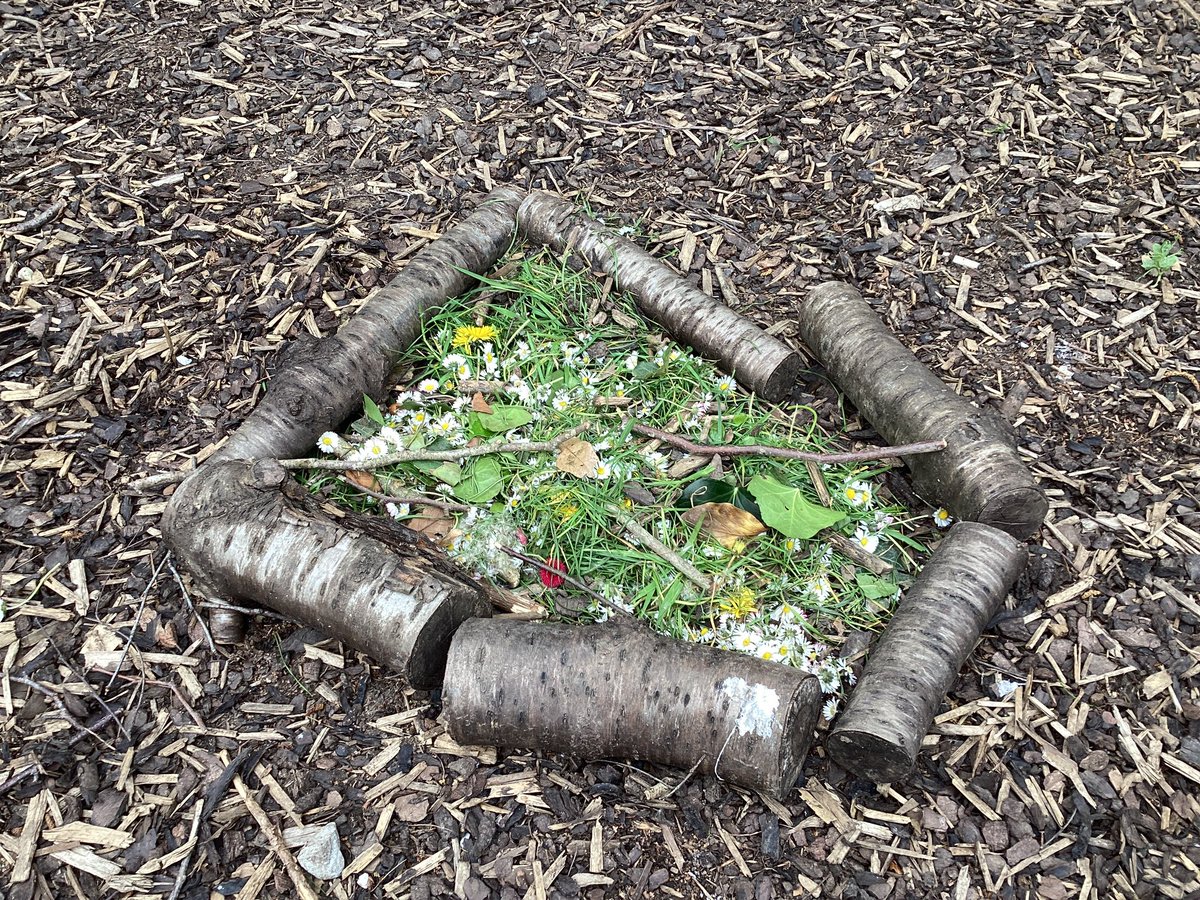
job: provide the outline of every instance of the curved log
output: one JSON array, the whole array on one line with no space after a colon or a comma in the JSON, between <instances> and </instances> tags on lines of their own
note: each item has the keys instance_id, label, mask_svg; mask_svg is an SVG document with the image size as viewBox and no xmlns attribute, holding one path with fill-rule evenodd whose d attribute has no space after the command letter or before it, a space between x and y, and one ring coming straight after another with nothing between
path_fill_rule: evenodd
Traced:
<instances>
[{"instance_id":1,"label":"curved log","mask_svg":"<svg viewBox=\"0 0 1200 900\"><path fill-rule=\"evenodd\" d=\"M825 743L834 759L847 770L882 783L894 781L911 771L930 723L966 659L1024 567L1027 555L1024 545L1003 531L979 523L963 522L954 524L907 592L877 645L868 657L864 672Z\"/></svg>"},{"instance_id":2,"label":"curved log","mask_svg":"<svg viewBox=\"0 0 1200 900\"><path fill-rule=\"evenodd\" d=\"M397 669L416 688L431 688L440 683L448 645L456 627L468 618L489 615L489 605L480 587L461 573L419 535L385 518L338 511L336 518L274 462L230 460L204 465L201 477L190 478L178 489L164 515L163 528L172 546L198 575L206 591L234 600L258 603L307 623Z\"/></svg>"},{"instance_id":3,"label":"curved log","mask_svg":"<svg viewBox=\"0 0 1200 900\"><path fill-rule=\"evenodd\" d=\"M644 627L614 620L601 626L567 626L494 619L467 622L452 641L443 690L443 706L450 734L459 742L567 753L587 759L610 757L642 759L682 768L698 767L739 785L781 797L791 788L804 762L821 705L821 691L815 679L796 668L663 637Z\"/></svg>"},{"instance_id":4,"label":"curved log","mask_svg":"<svg viewBox=\"0 0 1200 900\"><path fill-rule=\"evenodd\" d=\"M953 392L894 336L855 289L838 282L827 282L811 290L798 306L800 334L837 385L888 442L898 444L943 438L948 446L940 453L906 457L917 491L927 499L946 507L958 519L986 523L1023 539L1040 529L1048 509L1048 501L1017 453L1010 430L994 413L983 411Z\"/></svg>"},{"instance_id":5,"label":"curved log","mask_svg":"<svg viewBox=\"0 0 1200 900\"><path fill-rule=\"evenodd\" d=\"M574 205L554 195L533 191L521 204L518 214L520 232L531 241L546 244L559 251L568 250L578 254L592 268L612 276L618 287L633 294L641 311L668 331L676 340L717 361L726 372L770 402L777 402L790 395L803 364L798 354L781 341L765 333L760 327L687 282L677 273L628 240L608 233Z\"/></svg>"}]
</instances>

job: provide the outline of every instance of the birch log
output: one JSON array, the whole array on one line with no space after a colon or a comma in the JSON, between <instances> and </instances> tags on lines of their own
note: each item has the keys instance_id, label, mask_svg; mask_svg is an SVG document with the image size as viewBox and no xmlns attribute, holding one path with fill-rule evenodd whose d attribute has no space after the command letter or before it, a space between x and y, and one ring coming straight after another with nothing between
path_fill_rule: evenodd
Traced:
<instances>
[{"instance_id":1,"label":"birch log","mask_svg":"<svg viewBox=\"0 0 1200 900\"><path fill-rule=\"evenodd\" d=\"M837 385L887 441L896 444L943 438L948 444L943 452L906 458L918 492L932 502L945 506L956 518L986 523L1023 539L1039 530L1049 507L1045 497L1017 453L1011 432L995 413L981 410L952 391L896 338L853 287L829 281L813 289L800 303L798 317L801 336Z\"/></svg>"},{"instance_id":2,"label":"birch log","mask_svg":"<svg viewBox=\"0 0 1200 900\"><path fill-rule=\"evenodd\" d=\"M633 294L641 311L669 332L678 341L714 360L737 381L770 402L779 402L790 394L803 364L798 354L781 341L767 334L753 322L696 288L671 269L628 240L606 232L573 204L550 194L532 191L519 208L519 228L528 240L578 254L590 267L613 277L617 287Z\"/></svg>"},{"instance_id":3,"label":"birch log","mask_svg":"<svg viewBox=\"0 0 1200 900\"><path fill-rule=\"evenodd\" d=\"M939 706L988 622L995 616L1026 562L1025 546L1005 532L980 523L962 522L954 524L907 592L877 645L868 657L865 670L825 743L834 759L847 770L879 782L892 782L912 770L924 737Z\"/></svg>"},{"instance_id":4,"label":"birch log","mask_svg":"<svg viewBox=\"0 0 1200 900\"><path fill-rule=\"evenodd\" d=\"M643 626L615 621L595 626L565 626L492 619L465 623L452 641L443 690L443 705L450 734L460 743L563 752L587 759L609 757L641 759L689 770L694 765L739 785L781 797L791 788L803 764L822 703L818 681L796 668L659 636Z\"/></svg>"},{"instance_id":5,"label":"birch log","mask_svg":"<svg viewBox=\"0 0 1200 900\"><path fill-rule=\"evenodd\" d=\"M494 190L466 220L424 249L338 331L276 374L265 397L226 444L180 486L165 509L164 538L203 588L219 596L267 606L320 628L405 673L416 687L438 683L450 637L464 619L489 613L482 589L414 544L371 536L372 526L303 505L299 486L277 466L269 469L251 463L311 453L321 432L336 429L361 406L363 395L380 396L397 355L419 334L423 318L470 285L470 272L487 272L513 241L517 208L525 193L516 188ZM225 612L219 633L237 637L240 614Z\"/></svg>"}]
</instances>

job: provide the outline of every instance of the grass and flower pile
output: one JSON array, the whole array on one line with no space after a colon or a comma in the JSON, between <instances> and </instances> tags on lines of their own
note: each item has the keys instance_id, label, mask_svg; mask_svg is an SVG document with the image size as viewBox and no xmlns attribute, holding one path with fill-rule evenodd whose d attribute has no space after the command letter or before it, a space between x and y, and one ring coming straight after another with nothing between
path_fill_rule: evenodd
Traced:
<instances>
[{"instance_id":1,"label":"grass and flower pile","mask_svg":"<svg viewBox=\"0 0 1200 900\"><path fill-rule=\"evenodd\" d=\"M823 713L830 719L854 674L834 648L848 631L882 627L924 548L918 536L950 521L944 510L915 516L885 497L878 478L887 467L879 463L828 465L772 456L770 447L820 452L832 444L811 407L769 407L710 364L668 340L638 314L631 300L544 250L512 259L475 290L443 307L400 363L401 388L385 408L366 399L363 416L344 434L322 434L318 449L364 467L344 473L312 471L308 485L362 511L375 507L436 541L467 571L562 618L602 621L613 615L632 615L658 632L799 667L814 674L829 697ZM878 563L860 566L865 553Z\"/></svg>"}]
</instances>

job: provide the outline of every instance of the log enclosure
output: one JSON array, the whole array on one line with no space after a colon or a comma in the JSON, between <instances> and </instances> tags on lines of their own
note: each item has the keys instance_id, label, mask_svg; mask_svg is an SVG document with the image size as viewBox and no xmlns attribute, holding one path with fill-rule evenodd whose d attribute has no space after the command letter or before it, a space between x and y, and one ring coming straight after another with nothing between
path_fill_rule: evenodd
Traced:
<instances>
[{"instance_id":1,"label":"log enclosure","mask_svg":"<svg viewBox=\"0 0 1200 900\"><path fill-rule=\"evenodd\" d=\"M643 313L772 403L790 394L803 364L796 351L694 287L629 241L607 234L563 199L507 187L494 191L464 222L427 247L338 331L274 377L266 397L224 446L178 488L164 514L164 537L206 592L249 603L261 603L329 633L401 672L417 688L442 682L448 727L459 742L643 759L708 772L778 797L790 790L803 763L823 699L817 681L792 667L668 639L628 622L577 628L490 619L486 591L402 526L323 507L273 460L309 453L322 431L335 430L359 409L362 395L382 396L396 355L418 336L424 318L493 267L517 234L567 253L633 294ZM832 376L881 434L893 444L946 438L945 452L907 459L919 490L968 521L954 527L908 594L831 737L830 749L845 766L888 781L911 769L923 735L955 674L1022 566L1025 552L1011 536L1026 537L1040 526L1047 504L1001 426L945 386L897 340L852 288L831 282L812 291L799 308L802 336ZM224 614L235 635L240 614Z\"/></svg>"}]
</instances>

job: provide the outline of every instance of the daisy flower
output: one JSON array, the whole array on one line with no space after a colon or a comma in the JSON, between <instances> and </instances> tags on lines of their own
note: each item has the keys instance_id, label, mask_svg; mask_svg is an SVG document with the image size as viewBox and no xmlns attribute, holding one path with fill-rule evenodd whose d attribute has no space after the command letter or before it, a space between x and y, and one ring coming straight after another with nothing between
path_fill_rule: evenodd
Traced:
<instances>
[{"instance_id":1,"label":"daisy flower","mask_svg":"<svg viewBox=\"0 0 1200 900\"><path fill-rule=\"evenodd\" d=\"M459 424L455 416L451 413L447 413L441 417L434 424L433 429L438 435L448 436L459 430Z\"/></svg>"},{"instance_id":2,"label":"daisy flower","mask_svg":"<svg viewBox=\"0 0 1200 900\"><path fill-rule=\"evenodd\" d=\"M644 453L644 457L651 467L660 472L666 472L669 467L669 458L664 454L655 450L651 450Z\"/></svg>"},{"instance_id":3,"label":"daisy flower","mask_svg":"<svg viewBox=\"0 0 1200 900\"><path fill-rule=\"evenodd\" d=\"M864 526L860 525L855 532L854 539L857 544L868 553L874 553L879 544L879 535L871 532Z\"/></svg>"},{"instance_id":4,"label":"daisy flower","mask_svg":"<svg viewBox=\"0 0 1200 900\"><path fill-rule=\"evenodd\" d=\"M456 328L451 347L470 347L473 343L491 340L496 337L496 329L491 325L479 326L467 325Z\"/></svg>"},{"instance_id":5,"label":"daisy flower","mask_svg":"<svg viewBox=\"0 0 1200 900\"><path fill-rule=\"evenodd\" d=\"M724 376L716 381L716 389L719 395L728 396L732 394L736 389L736 380L730 376Z\"/></svg>"},{"instance_id":6,"label":"daisy flower","mask_svg":"<svg viewBox=\"0 0 1200 900\"><path fill-rule=\"evenodd\" d=\"M377 437L381 439L390 445L400 448L404 447L404 439L392 426L384 426L378 433Z\"/></svg>"},{"instance_id":7,"label":"daisy flower","mask_svg":"<svg viewBox=\"0 0 1200 900\"><path fill-rule=\"evenodd\" d=\"M555 410L559 412L564 412L570 409L571 403L569 395L564 391L559 391L554 397L552 401L552 405Z\"/></svg>"},{"instance_id":8,"label":"daisy flower","mask_svg":"<svg viewBox=\"0 0 1200 900\"><path fill-rule=\"evenodd\" d=\"M525 361L529 359L532 353L530 346L526 341L522 340L517 343L515 353L516 358L521 361Z\"/></svg>"},{"instance_id":9,"label":"daisy flower","mask_svg":"<svg viewBox=\"0 0 1200 900\"><path fill-rule=\"evenodd\" d=\"M619 398L624 398L626 395L626 387L621 383L619 382L612 387L612 396Z\"/></svg>"},{"instance_id":10,"label":"daisy flower","mask_svg":"<svg viewBox=\"0 0 1200 900\"><path fill-rule=\"evenodd\" d=\"M454 354L449 354L442 359L443 366L449 369L454 369L466 362L466 358L461 354L453 353Z\"/></svg>"},{"instance_id":11,"label":"daisy flower","mask_svg":"<svg viewBox=\"0 0 1200 900\"><path fill-rule=\"evenodd\" d=\"M818 574L809 579L806 585L808 592L818 601L822 601L828 598L832 593L832 586L828 577L823 574Z\"/></svg>"},{"instance_id":12,"label":"daisy flower","mask_svg":"<svg viewBox=\"0 0 1200 900\"><path fill-rule=\"evenodd\" d=\"M947 528L952 524L953 519L949 511L943 507L939 507L933 514L933 521L936 526L940 528Z\"/></svg>"},{"instance_id":13,"label":"daisy flower","mask_svg":"<svg viewBox=\"0 0 1200 900\"><path fill-rule=\"evenodd\" d=\"M637 351L633 351L625 358L624 365L627 371L632 372L636 369L639 363L639 355Z\"/></svg>"},{"instance_id":14,"label":"daisy flower","mask_svg":"<svg viewBox=\"0 0 1200 900\"><path fill-rule=\"evenodd\" d=\"M582 371L580 374L580 380L582 385L586 388L594 388L601 378L596 374L586 371Z\"/></svg>"},{"instance_id":15,"label":"daisy flower","mask_svg":"<svg viewBox=\"0 0 1200 900\"><path fill-rule=\"evenodd\" d=\"M365 442L362 448L364 458L369 459L378 459L387 456L390 449L386 441L378 437L372 437Z\"/></svg>"},{"instance_id":16,"label":"daisy flower","mask_svg":"<svg viewBox=\"0 0 1200 900\"><path fill-rule=\"evenodd\" d=\"M486 369L490 372L495 372L498 367L498 360L491 343L484 343L481 348L481 358Z\"/></svg>"},{"instance_id":17,"label":"daisy flower","mask_svg":"<svg viewBox=\"0 0 1200 900\"><path fill-rule=\"evenodd\" d=\"M418 386L418 390L424 393L434 393L439 389L440 385L437 379L427 378L419 382Z\"/></svg>"},{"instance_id":18,"label":"daisy flower","mask_svg":"<svg viewBox=\"0 0 1200 900\"><path fill-rule=\"evenodd\" d=\"M870 504L873 496L871 487L867 482L859 480L847 483L843 489L843 498L853 506L858 507L866 506Z\"/></svg>"},{"instance_id":19,"label":"daisy flower","mask_svg":"<svg viewBox=\"0 0 1200 900\"><path fill-rule=\"evenodd\" d=\"M384 505L386 510L393 518L400 519L410 515L410 503L400 503L388 502Z\"/></svg>"},{"instance_id":20,"label":"daisy flower","mask_svg":"<svg viewBox=\"0 0 1200 900\"><path fill-rule=\"evenodd\" d=\"M317 443L318 448L324 453L331 454L335 454L343 448L344 444L340 437L334 432L328 431L320 436Z\"/></svg>"},{"instance_id":21,"label":"daisy flower","mask_svg":"<svg viewBox=\"0 0 1200 900\"><path fill-rule=\"evenodd\" d=\"M783 547L786 553L793 554L799 552L801 545L797 539L791 538L786 538L783 543Z\"/></svg>"},{"instance_id":22,"label":"daisy flower","mask_svg":"<svg viewBox=\"0 0 1200 900\"><path fill-rule=\"evenodd\" d=\"M470 364L464 360L464 361L458 364L455 370L456 376L461 380L472 378L472 370Z\"/></svg>"},{"instance_id":23,"label":"daisy flower","mask_svg":"<svg viewBox=\"0 0 1200 900\"><path fill-rule=\"evenodd\" d=\"M414 433L422 429L429 424L430 418L429 413L421 409L419 409L412 412L409 421L409 428Z\"/></svg>"},{"instance_id":24,"label":"daisy flower","mask_svg":"<svg viewBox=\"0 0 1200 900\"><path fill-rule=\"evenodd\" d=\"M606 461L602 460L598 462L593 475L594 478L603 480L609 478L613 473L613 467Z\"/></svg>"},{"instance_id":25,"label":"daisy flower","mask_svg":"<svg viewBox=\"0 0 1200 900\"><path fill-rule=\"evenodd\" d=\"M734 650L746 653L756 653L760 642L758 636L747 630L740 630L731 634L730 641L730 648Z\"/></svg>"},{"instance_id":26,"label":"daisy flower","mask_svg":"<svg viewBox=\"0 0 1200 900\"><path fill-rule=\"evenodd\" d=\"M783 662L787 654L786 646L776 642L764 642L757 648L757 657L768 661Z\"/></svg>"},{"instance_id":27,"label":"daisy flower","mask_svg":"<svg viewBox=\"0 0 1200 900\"><path fill-rule=\"evenodd\" d=\"M832 721L838 712L839 704L839 698L833 697L826 701L822 709L822 715L826 721Z\"/></svg>"},{"instance_id":28,"label":"daisy flower","mask_svg":"<svg viewBox=\"0 0 1200 900\"><path fill-rule=\"evenodd\" d=\"M818 670L816 675L821 688L824 693L832 693L837 691L840 687L840 678L838 673L834 667L824 663Z\"/></svg>"}]
</instances>

